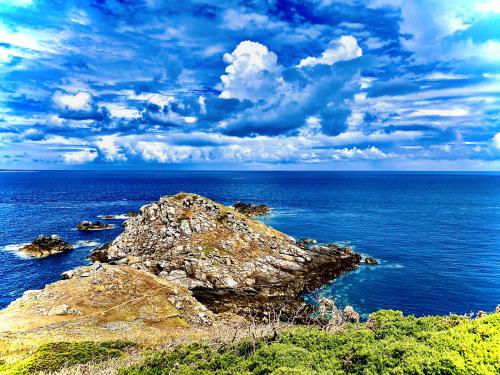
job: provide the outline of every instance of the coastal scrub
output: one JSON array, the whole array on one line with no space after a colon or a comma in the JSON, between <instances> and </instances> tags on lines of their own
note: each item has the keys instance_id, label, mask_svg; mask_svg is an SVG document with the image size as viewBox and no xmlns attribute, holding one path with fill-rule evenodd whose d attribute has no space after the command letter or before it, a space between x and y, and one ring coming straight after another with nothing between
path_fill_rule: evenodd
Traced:
<instances>
[{"instance_id":1,"label":"coastal scrub","mask_svg":"<svg viewBox=\"0 0 500 375\"><path fill-rule=\"evenodd\" d=\"M179 347L170 352L150 351L145 353L143 363L120 370L119 375L188 374L354 374L442 374L457 375L475 374L494 375L500 373L500 314L493 314L474 320L454 315L417 318L413 316L404 317L401 312L386 310L372 314L367 323L349 324L333 332L327 332L314 327L296 327L286 330L275 338L261 338L254 342L247 340L219 350L207 344L197 343Z\"/></svg>"}]
</instances>

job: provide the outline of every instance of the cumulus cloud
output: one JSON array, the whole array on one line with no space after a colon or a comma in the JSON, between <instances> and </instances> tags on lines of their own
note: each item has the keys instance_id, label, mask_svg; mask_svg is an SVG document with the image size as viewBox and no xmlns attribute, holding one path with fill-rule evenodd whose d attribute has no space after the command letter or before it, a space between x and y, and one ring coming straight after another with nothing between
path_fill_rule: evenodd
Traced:
<instances>
[{"instance_id":1,"label":"cumulus cloud","mask_svg":"<svg viewBox=\"0 0 500 375\"><path fill-rule=\"evenodd\" d=\"M106 161L114 162L112 161L124 161L128 159L123 153L123 148L117 144L118 135L110 135L108 136L104 136L97 140L95 144L98 148Z\"/></svg>"},{"instance_id":2,"label":"cumulus cloud","mask_svg":"<svg viewBox=\"0 0 500 375\"><path fill-rule=\"evenodd\" d=\"M71 94L60 91L56 91L52 97L52 101L55 109L59 111L59 116L66 119L83 120L93 119L94 120L102 120L108 117L108 110L104 107L99 107L91 93L83 91L80 91L74 94Z\"/></svg>"},{"instance_id":3,"label":"cumulus cloud","mask_svg":"<svg viewBox=\"0 0 500 375\"><path fill-rule=\"evenodd\" d=\"M257 100L268 98L276 93L284 84L281 74L283 68L278 63L278 58L276 54L272 52L264 45L260 43L247 40L239 43L233 52L224 54L224 60L228 65L225 69L226 74L220 77L222 83L219 97L226 99L232 98L242 100L259 101Z\"/></svg>"},{"instance_id":4,"label":"cumulus cloud","mask_svg":"<svg viewBox=\"0 0 500 375\"><path fill-rule=\"evenodd\" d=\"M496 133L494 137L493 138L493 144L496 148L500 150L500 133Z\"/></svg>"},{"instance_id":5,"label":"cumulus cloud","mask_svg":"<svg viewBox=\"0 0 500 375\"><path fill-rule=\"evenodd\" d=\"M82 164L93 161L98 157L97 151L92 148L86 148L81 150L63 153L62 158L63 156L64 163L69 164Z\"/></svg>"},{"instance_id":6,"label":"cumulus cloud","mask_svg":"<svg viewBox=\"0 0 500 375\"><path fill-rule=\"evenodd\" d=\"M358 45L357 40L355 37L348 35L343 35L339 39L331 41L328 48L324 50L320 57L308 57L301 60L298 66L303 67L314 66L319 64L326 65L332 65L340 61L347 61L362 56L362 49Z\"/></svg>"},{"instance_id":7,"label":"cumulus cloud","mask_svg":"<svg viewBox=\"0 0 500 375\"><path fill-rule=\"evenodd\" d=\"M380 160L394 158L397 156L393 153L385 153L376 147L372 146L364 149L360 149L356 147L350 148L346 148L338 149L333 151L332 158L336 160L341 160L345 159L354 160L358 159L369 160Z\"/></svg>"}]
</instances>

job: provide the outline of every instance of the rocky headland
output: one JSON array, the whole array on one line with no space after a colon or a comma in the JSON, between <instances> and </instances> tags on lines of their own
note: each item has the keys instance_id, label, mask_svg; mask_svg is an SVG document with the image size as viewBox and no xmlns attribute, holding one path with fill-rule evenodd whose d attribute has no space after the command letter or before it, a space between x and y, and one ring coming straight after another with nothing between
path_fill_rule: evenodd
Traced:
<instances>
[{"instance_id":1,"label":"rocky headland","mask_svg":"<svg viewBox=\"0 0 500 375\"><path fill-rule=\"evenodd\" d=\"M248 327L255 327L255 318L262 324L269 324L271 314L289 317L299 311L306 317L309 311L301 293L316 289L336 277L357 267L362 257L348 248L332 244L328 245L304 244L235 210L198 195L178 193L142 207L139 214L125 221L124 232L110 243L95 250L91 256L93 264L64 272L61 281L46 285L42 290L27 291L0 313L0 348L2 343L16 352L17 348L22 351L48 341L92 341L129 340L146 345L169 342L173 340L190 341L213 336L215 332L231 332L242 335ZM356 320L356 313L348 309L332 309L332 305L325 308L329 316L333 310L340 320ZM56 236L36 240L38 247L48 244L59 244L58 252L70 247Z\"/></svg>"},{"instance_id":2,"label":"rocky headland","mask_svg":"<svg viewBox=\"0 0 500 375\"><path fill-rule=\"evenodd\" d=\"M110 243L96 250L91 256L92 260L105 263L125 265L146 271L191 290L196 298L215 312L231 312L239 314L256 314L279 308L295 309L303 304L300 294L317 288L345 272L352 270L359 264L361 257L350 249L333 244L306 246L290 237L259 222L242 213L195 194L180 193L176 195L163 197L158 201L142 207L139 215L126 221L124 232Z\"/></svg>"},{"instance_id":3,"label":"rocky headland","mask_svg":"<svg viewBox=\"0 0 500 375\"><path fill-rule=\"evenodd\" d=\"M69 243L62 240L59 236L55 235L47 236L43 235L39 235L31 244L23 246L20 250L21 252L26 254L31 257L41 258L67 251L73 250L73 246Z\"/></svg>"}]
</instances>

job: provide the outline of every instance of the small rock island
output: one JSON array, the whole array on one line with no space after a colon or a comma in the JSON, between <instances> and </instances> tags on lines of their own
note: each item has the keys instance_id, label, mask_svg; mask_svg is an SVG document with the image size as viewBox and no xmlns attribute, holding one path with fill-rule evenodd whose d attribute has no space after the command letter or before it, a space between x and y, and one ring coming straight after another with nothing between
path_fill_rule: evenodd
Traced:
<instances>
[{"instance_id":1,"label":"small rock island","mask_svg":"<svg viewBox=\"0 0 500 375\"><path fill-rule=\"evenodd\" d=\"M268 215L270 211L270 207L264 204L258 205L251 203L238 202L234 204L234 209L239 212L246 215L251 216L263 216Z\"/></svg>"},{"instance_id":2,"label":"small rock island","mask_svg":"<svg viewBox=\"0 0 500 375\"><path fill-rule=\"evenodd\" d=\"M88 221L83 221L77 225L77 229L80 231L88 231L105 230L114 228L115 227L111 224L103 223L99 221L94 222Z\"/></svg>"},{"instance_id":3,"label":"small rock island","mask_svg":"<svg viewBox=\"0 0 500 375\"><path fill-rule=\"evenodd\" d=\"M72 250L73 250L73 246L69 243L64 241L57 235L54 234L50 236L40 235L31 244L23 246L20 251L32 257L41 258L51 255Z\"/></svg>"}]
</instances>

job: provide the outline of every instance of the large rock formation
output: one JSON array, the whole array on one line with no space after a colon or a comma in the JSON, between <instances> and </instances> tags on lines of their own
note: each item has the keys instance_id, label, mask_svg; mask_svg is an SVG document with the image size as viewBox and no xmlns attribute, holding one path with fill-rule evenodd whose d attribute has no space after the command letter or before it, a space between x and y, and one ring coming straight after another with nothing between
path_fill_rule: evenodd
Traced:
<instances>
[{"instance_id":1,"label":"large rock formation","mask_svg":"<svg viewBox=\"0 0 500 375\"><path fill-rule=\"evenodd\" d=\"M197 298L216 312L227 311L242 313L264 312L268 309L286 306L291 309L301 302L300 293L315 289L343 273L355 268L362 258L350 249L334 245L309 247L297 244L294 239L234 210L197 195L181 193L176 195L163 197L158 201L142 207L139 215L126 221L124 232L109 244L95 251L92 256L93 260L110 263L128 265L134 268L145 270L191 290Z\"/></svg>"},{"instance_id":2,"label":"large rock formation","mask_svg":"<svg viewBox=\"0 0 500 375\"><path fill-rule=\"evenodd\" d=\"M73 246L69 243L62 240L59 236L55 235L47 236L43 235L39 235L31 244L23 246L20 251L32 257L41 258L51 255L67 251L73 250Z\"/></svg>"}]
</instances>

